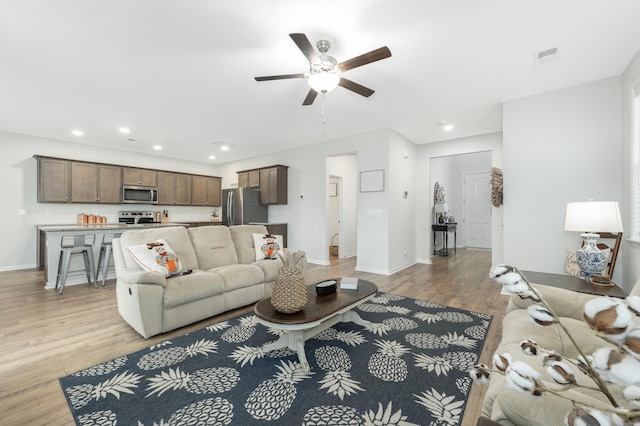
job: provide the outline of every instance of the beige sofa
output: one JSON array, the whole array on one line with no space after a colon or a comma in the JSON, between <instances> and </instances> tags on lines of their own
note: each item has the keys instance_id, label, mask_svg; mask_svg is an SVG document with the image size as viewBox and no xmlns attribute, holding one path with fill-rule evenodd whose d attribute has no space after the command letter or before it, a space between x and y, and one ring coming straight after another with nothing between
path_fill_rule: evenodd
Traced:
<instances>
[{"instance_id":1,"label":"beige sofa","mask_svg":"<svg viewBox=\"0 0 640 426\"><path fill-rule=\"evenodd\" d=\"M166 227L127 231L112 242L117 281L116 287L118 310L123 319L145 338L169 331L211 317L226 311L251 304L271 295L271 291L276 275L282 264L280 259L265 259L256 262L253 233L267 234L266 228L262 225L210 226L189 228L181 227ZM125 248L155 241L163 238L181 260L183 271L192 269L193 273L166 278L161 273L144 271Z\"/></svg>"},{"instance_id":2,"label":"beige sofa","mask_svg":"<svg viewBox=\"0 0 640 426\"><path fill-rule=\"evenodd\" d=\"M543 426L564 425L565 416L573 408L570 401L548 394L537 398L506 388L504 376L493 372L483 404L482 415L502 425L512 425ZM542 364L542 356L534 357L525 355L520 348L520 342L526 338L534 340L542 347L576 359L579 354L565 333L557 326L540 327L531 323L527 309L530 303L512 295L508 307L508 311L502 322L502 339L495 353L510 353L515 361L523 361L538 371L545 382L556 388L561 387L553 382ZM586 302L598 296L594 296L542 285L535 285L552 308L561 318L561 322L568 328L586 355L590 355L598 348L608 346L602 339L598 338L582 319L583 307ZM585 401L596 399L607 403L607 399L599 392L586 389L569 391L572 395ZM592 380L576 368L572 368L578 383L594 385ZM609 384L609 388L616 399L624 404L621 386ZM640 279L630 294L640 295Z\"/></svg>"}]
</instances>

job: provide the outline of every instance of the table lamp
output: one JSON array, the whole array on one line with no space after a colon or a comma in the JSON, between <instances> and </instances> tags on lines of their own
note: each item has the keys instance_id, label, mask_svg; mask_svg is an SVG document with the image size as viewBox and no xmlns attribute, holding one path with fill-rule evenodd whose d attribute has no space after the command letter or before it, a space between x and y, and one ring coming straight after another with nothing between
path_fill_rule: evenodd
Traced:
<instances>
[{"instance_id":1,"label":"table lamp","mask_svg":"<svg viewBox=\"0 0 640 426\"><path fill-rule=\"evenodd\" d=\"M434 206L434 210L436 214L436 224L447 222L445 221L441 222L440 219L445 216L447 212L448 214L448 208L447 203L436 203Z\"/></svg>"},{"instance_id":2,"label":"table lamp","mask_svg":"<svg viewBox=\"0 0 640 426\"><path fill-rule=\"evenodd\" d=\"M590 201L586 202L573 202L567 204L564 229L566 231L580 232L584 242L583 246L576 252L577 263L581 270L581 276L589 280L593 275L601 275L607 264L607 259L604 253L597 247L596 243L600 236L595 232L605 232L616 233L623 232L623 228L620 213L618 202L603 202Z\"/></svg>"}]
</instances>

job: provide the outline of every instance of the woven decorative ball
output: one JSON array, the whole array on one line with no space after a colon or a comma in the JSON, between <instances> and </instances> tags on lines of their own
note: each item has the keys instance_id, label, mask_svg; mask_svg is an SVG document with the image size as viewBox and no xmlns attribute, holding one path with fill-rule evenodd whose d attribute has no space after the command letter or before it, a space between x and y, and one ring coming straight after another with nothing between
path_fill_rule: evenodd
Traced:
<instances>
[{"instance_id":1,"label":"woven decorative ball","mask_svg":"<svg viewBox=\"0 0 640 426\"><path fill-rule=\"evenodd\" d=\"M282 267L278 272L275 278L275 282L272 292L271 302L274 308L279 312L289 314L297 312L301 310L306 306L307 300L307 292L303 272L298 268L286 268Z\"/></svg>"}]
</instances>

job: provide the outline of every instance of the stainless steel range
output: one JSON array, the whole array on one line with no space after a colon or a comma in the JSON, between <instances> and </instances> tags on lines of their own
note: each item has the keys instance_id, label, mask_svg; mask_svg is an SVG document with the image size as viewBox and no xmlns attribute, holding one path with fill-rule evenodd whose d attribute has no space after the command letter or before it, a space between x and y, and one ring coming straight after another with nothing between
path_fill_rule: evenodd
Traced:
<instances>
[{"instance_id":1,"label":"stainless steel range","mask_svg":"<svg viewBox=\"0 0 640 426\"><path fill-rule=\"evenodd\" d=\"M134 224L153 223L157 223L161 222L161 212L157 211L118 211L118 223Z\"/></svg>"}]
</instances>

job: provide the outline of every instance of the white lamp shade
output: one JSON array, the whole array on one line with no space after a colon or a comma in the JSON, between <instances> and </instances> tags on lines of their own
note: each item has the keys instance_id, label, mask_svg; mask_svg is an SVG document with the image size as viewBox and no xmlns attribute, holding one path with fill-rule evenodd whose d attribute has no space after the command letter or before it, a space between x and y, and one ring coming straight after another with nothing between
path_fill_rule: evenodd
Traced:
<instances>
[{"instance_id":1,"label":"white lamp shade","mask_svg":"<svg viewBox=\"0 0 640 426\"><path fill-rule=\"evenodd\" d=\"M436 213L446 213L449 211L446 203L436 203L434 207Z\"/></svg>"},{"instance_id":2,"label":"white lamp shade","mask_svg":"<svg viewBox=\"0 0 640 426\"><path fill-rule=\"evenodd\" d=\"M567 204L564 229L565 231L584 232L607 232L614 233L623 232L623 228L620 213L618 202L601 202L589 201L587 202L575 202Z\"/></svg>"}]
</instances>

